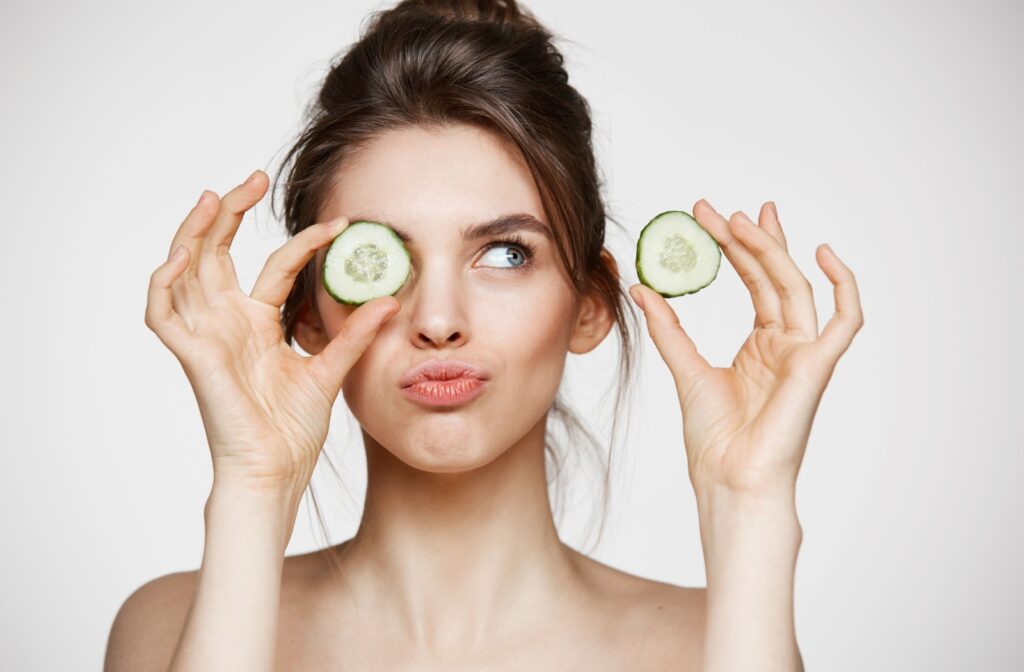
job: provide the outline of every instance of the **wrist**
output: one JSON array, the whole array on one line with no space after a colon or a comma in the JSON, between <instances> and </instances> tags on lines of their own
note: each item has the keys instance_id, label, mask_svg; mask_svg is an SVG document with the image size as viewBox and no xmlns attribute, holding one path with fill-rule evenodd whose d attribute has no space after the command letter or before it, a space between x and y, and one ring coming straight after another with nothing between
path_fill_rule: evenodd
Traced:
<instances>
[{"instance_id":1,"label":"wrist","mask_svg":"<svg viewBox=\"0 0 1024 672\"><path fill-rule=\"evenodd\" d=\"M741 492L718 486L696 490L697 505L701 534L709 544L740 538L755 540L759 539L798 546L802 540L803 533L796 510L795 489L781 487L773 491Z\"/></svg>"},{"instance_id":2,"label":"wrist","mask_svg":"<svg viewBox=\"0 0 1024 672\"><path fill-rule=\"evenodd\" d=\"M305 491L310 479L294 478L255 478L237 475L215 470L208 505L213 500L243 501L262 508L298 503Z\"/></svg>"},{"instance_id":3,"label":"wrist","mask_svg":"<svg viewBox=\"0 0 1024 672\"><path fill-rule=\"evenodd\" d=\"M291 536L304 489L294 486L269 487L265 484L256 484L252 482L215 476L213 485L204 509L204 516L208 535L243 535L248 538L274 540L283 555Z\"/></svg>"}]
</instances>

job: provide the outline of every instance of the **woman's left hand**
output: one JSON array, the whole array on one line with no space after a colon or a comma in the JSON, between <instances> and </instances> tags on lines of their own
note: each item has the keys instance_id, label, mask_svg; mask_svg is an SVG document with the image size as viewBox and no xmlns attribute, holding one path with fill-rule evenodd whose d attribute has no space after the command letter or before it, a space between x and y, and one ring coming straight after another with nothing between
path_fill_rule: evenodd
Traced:
<instances>
[{"instance_id":1,"label":"woman's left hand","mask_svg":"<svg viewBox=\"0 0 1024 672\"><path fill-rule=\"evenodd\" d=\"M773 203L762 205L757 226L741 211L726 220L703 199L694 205L693 216L714 237L750 292L756 314L753 330L728 368L713 368L698 352L666 298L643 284L632 285L629 293L644 311L650 335L672 373L680 401L689 474L698 497L716 490L758 496L793 490L817 406L836 364L864 322L854 273L825 245L818 246L816 260L834 287L836 312L819 336L811 285L792 260Z\"/></svg>"}]
</instances>

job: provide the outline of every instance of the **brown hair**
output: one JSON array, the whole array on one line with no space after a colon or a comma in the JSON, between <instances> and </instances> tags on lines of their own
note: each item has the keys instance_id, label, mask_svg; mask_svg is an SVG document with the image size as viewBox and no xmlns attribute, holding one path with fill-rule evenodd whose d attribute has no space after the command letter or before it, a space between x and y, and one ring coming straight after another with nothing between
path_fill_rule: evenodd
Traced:
<instances>
[{"instance_id":1,"label":"brown hair","mask_svg":"<svg viewBox=\"0 0 1024 672\"><path fill-rule=\"evenodd\" d=\"M575 289L574 300L594 292L613 312L620 340L620 362L611 446L615 441L620 407L630 391L638 318L619 281L613 256L604 248L606 219L620 225L606 213L592 147L590 109L585 99L569 84L561 53L552 44L554 36L513 0L404 0L392 9L375 12L360 38L331 66L315 101L306 111L306 125L282 162L281 171L292 161L284 192L284 222L291 237L315 222L330 197L332 182L345 158L368 141L390 129L411 126L472 124L497 133L521 152L535 180L548 219L555 232L556 247ZM302 270L282 309L281 322L287 343L293 344L296 316L304 309L315 315L316 258ZM601 444L557 394L548 412L562 422L575 449L587 449L601 462ZM549 486L554 478L559 495L553 508L559 518L564 488L557 488L565 453L548 429L545 439ZM612 451L610 447L604 471L599 543L607 515ZM326 528L312 486L313 502L325 534ZM585 444L574 439L582 434Z\"/></svg>"}]
</instances>

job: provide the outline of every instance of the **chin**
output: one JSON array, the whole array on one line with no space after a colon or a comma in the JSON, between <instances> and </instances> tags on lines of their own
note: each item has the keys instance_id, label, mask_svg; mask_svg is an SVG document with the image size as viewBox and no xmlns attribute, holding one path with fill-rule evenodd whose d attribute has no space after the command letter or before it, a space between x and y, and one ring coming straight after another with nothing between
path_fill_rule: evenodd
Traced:
<instances>
[{"instance_id":1,"label":"chin","mask_svg":"<svg viewBox=\"0 0 1024 672\"><path fill-rule=\"evenodd\" d=\"M409 459L403 460L407 465L420 471L428 473L445 474L463 473L472 471L489 463L492 459L475 460L459 459L449 459L431 454L408 455Z\"/></svg>"},{"instance_id":2,"label":"chin","mask_svg":"<svg viewBox=\"0 0 1024 672\"><path fill-rule=\"evenodd\" d=\"M409 466L418 470L433 473L456 473L470 471L486 465L501 455L501 448L479 439L484 435L481 431L463 427L458 429L451 427L449 423L441 423L430 428L421 427L416 424L411 425L408 434L395 444L402 448L391 451L396 457Z\"/></svg>"},{"instance_id":3,"label":"chin","mask_svg":"<svg viewBox=\"0 0 1024 672\"><path fill-rule=\"evenodd\" d=\"M456 473L470 471L482 467L496 459L500 454L486 450L484 446L475 446L461 441L429 442L419 442L414 446L409 446L399 458L412 467L422 471L433 473Z\"/></svg>"}]
</instances>

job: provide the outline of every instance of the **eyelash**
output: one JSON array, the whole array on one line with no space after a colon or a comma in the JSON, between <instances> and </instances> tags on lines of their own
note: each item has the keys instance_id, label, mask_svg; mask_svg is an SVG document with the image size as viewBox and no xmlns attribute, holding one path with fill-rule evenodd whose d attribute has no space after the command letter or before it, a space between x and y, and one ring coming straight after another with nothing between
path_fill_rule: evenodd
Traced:
<instances>
[{"instance_id":1,"label":"eyelash","mask_svg":"<svg viewBox=\"0 0 1024 672\"><path fill-rule=\"evenodd\" d=\"M520 266L503 268L499 268L498 270L518 272L527 270L533 263L536 250L534 245L530 243L516 233L511 233L504 239L491 242L485 248L488 252L491 248L508 245L521 248L524 253L525 261Z\"/></svg>"}]
</instances>

